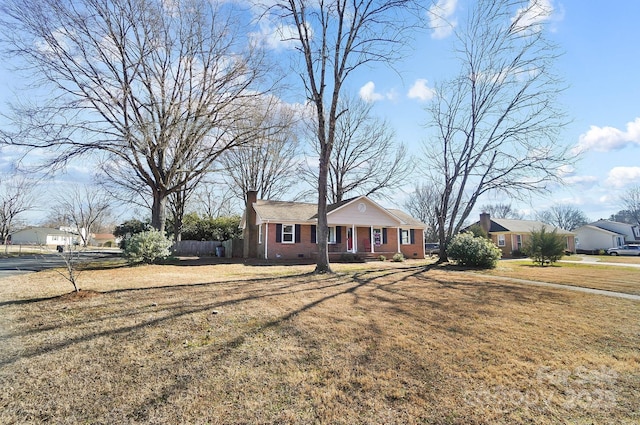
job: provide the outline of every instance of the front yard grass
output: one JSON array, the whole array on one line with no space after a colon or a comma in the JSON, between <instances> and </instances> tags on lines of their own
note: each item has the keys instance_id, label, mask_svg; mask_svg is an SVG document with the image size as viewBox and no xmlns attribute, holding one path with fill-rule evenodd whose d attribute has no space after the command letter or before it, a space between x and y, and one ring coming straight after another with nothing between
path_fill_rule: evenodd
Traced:
<instances>
[{"instance_id":1,"label":"front yard grass","mask_svg":"<svg viewBox=\"0 0 640 425\"><path fill-rule=\"evenodd\" d=\"M418 262L333 265L338 274L312 275L313 266L267 267L235 265L125 267L85 271L80 278L80 296L62 295L71 290L54 270L0 279L0 423L243 424L471 424L556 423L629 424L639 423L640 351L640 302L492 280L490 275L454 273Z\"/></svg>"},{"instance_id":2,"label":"front yard grass","mask_svg":"<svg viewBox=\"0 0 640 425\"><path fill-rule=\"evenodd\" d=\"M640 295L640 268L617 266L594 263L574 263L560 262L545 266L534 265L530 259L501 261L495 269L481 272L486 274L545 282L562 284L624 293L636 295ZM635 264L628 258L620 258L619 263Z\"/></svg>"}]
</instances>

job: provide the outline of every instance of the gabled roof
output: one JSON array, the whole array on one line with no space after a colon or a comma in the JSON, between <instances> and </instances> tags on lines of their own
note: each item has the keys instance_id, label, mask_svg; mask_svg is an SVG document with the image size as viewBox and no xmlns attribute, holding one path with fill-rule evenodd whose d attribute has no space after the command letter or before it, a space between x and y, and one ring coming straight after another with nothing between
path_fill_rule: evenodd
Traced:
<instances>
[{"instance_id":1,"label":"gabled roof","mask_svg":"<svg viewBox=\"0 0 640 425\"><path fill-rule=\"evenodd\" d=\"M427 227L425 224L411 216L403 211L396 209L386 209L395 216L402 220L403 224L411 226L423 227Z\"/></svg>"},{"instance_id":2,"label":"gabled roof","mask_svg":"<svg viewBox=\"0 0 640 425\"><path fill-rule=\"evenodd\" d=\"M591 224L587 224L587 225L582 226L574 230L575 233L585 230L589 230L596 231L614 236L625 236L624 234L609 230L601 227L595 226Z\"/></svg>"},{"instance_id":3,"label":"gabled roof","mask_svg":"<svg viewBox=\"0 0 640 425\"><path fill-rule=\"evenodd\" d=\"M310 222L315 222L314 216L317 212L317 204L293 202L265 200L258 200L253 205L256 212L260 220L265 221L271 221L278 220L288 222L295 222L299 223Z\"/></svg>"},{"instance_id":4,"label":"gabled roof","mask_svg":"<svg viewBox=\"0 0 640 425\"><path fill-rule=\"evenodd\" d=\"M572 235L575 233L546 224L540 221L530 220L499 219L495 218L491 218L491 226L489 230L490 233L501 232L524 233L530 233L535 230L540 230L543 226L549 231L556 231L557 234L564 235Z\"/></svg>"},{"instance_id":5,"label":"gabled roof","mask_svg":"<svg viewBox=\"0 0 640 425\"><path fill-rule=\"evenodd\" d=\"M317 222L317 204L313 203L308 203L265 200L257 200L253 205L259 221L268 222L279 221L289 223L306 223L313 224ZM382 207L365 196L361 196L344 200L327 206L327 214L328 216L339 211L350 204L357 202L355 201L365 200L374 205L381 211L398 223L399 226L426 227L424 223L397 209L389 209Z\"/></svg>"},{"instance_id":6,"label":"gabled roof","mask_svg":"<svg viewBox=\"0 0 640 425\"><path fill-rule=\"evenodd\" d=\"M74 235L70 232L53 228L45 227L39 227L36 226L32 227L27 227L11 233L16 234L26 231L32 231L38 233L44 233L48 235L58 235L67 236Z\"/></svg>"}]
</instances>

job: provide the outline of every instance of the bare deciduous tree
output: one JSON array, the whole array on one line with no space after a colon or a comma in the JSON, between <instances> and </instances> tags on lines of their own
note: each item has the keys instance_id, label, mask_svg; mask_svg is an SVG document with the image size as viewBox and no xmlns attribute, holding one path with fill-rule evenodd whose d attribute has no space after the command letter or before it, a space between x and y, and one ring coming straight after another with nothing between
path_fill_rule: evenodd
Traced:
<instances>
[{"instance_id":1,"label":"bare deciduous tree","mask_svg":"<svg viewBox=\"0 0 640 425\"><path fill-rule=\"evenodd\" d=\"M482 211L489 214L492 218L513 219L519 220L523 219L523 214L522 214L514 209L511 204L497 203L499 204L486 204L481 207Z\"/></svg>"},{"instance_id":2,"label":"bare deciduous tree","mask_svg":"<svg viewBox=\"0 0 640 425\"><path fill-rule=\"evenodd\" d=\"M407 10L418 2L411 0L366 0L355 2L344 0L334 0L315 2L304 0L278 0L269 8L267 13L275 13L281 25L289 25L293 32L292 40L304 63L301 75L307 97L315 109L317 127L316 132L319 153L318 190L318 253L315 272L320 273L331 272L328 254L327 195L327 182L331 157L335 142L337 120L344 111L339 109L338 102L346 82L356 69L375 62L393 63L409 41L404 36L406 30L412 27Z\"/></svg>"},{"instance_id":3,"label":"bare deciduous tree","mask_svg":"<svg viewBox=\"0 0 640 425\"><path fill-rule=\"evenodd\" d=\"M284 130L276 134L269 132L258 134L252 142L234 150L227 151L221 158L221 162L229 187L236 197L244 203L248 191L258 191L258 199L282 199L295 183L298 178L297 171L297 161L299 160L298 139L296 132L296 118L293 110L286 106L282 105L265 112L267 116L267 121L271 122L273 127L279 127Z\"/></svg>"},{"instance_id":4,"label":"bare deciduous tree","mask_svg":"<svg viewBox=\"0 0 640 425\"><path fill-rule=\"evenodd\" d=\"M8 176L0 176L0 239L5 246L5 251L8 249L7 244L8 238L14 229L16 222L21 214L33 209L35 205L36 194L35 191L36 183L23 177L6 175Z\"/></svg>"},{"instance_id":5,"label":"bare deciduous tree","mask_svg":"<svg viewBox=\"0 0 640 425\"><path fill-rule=\"evenodd\" d=\"M57 217L64 217L66 223L75 228L81 239L83 247L86 247L90 240L91 234L96 228L101 227L101 223L109 217L111 200L106 194L95 187L74 185L68 190L62 190L60 194L54 198L52 208L53 214Z\"/></svg>"},{"instance_id":6,"label":"bare deciduous tree","mask_svg":"<svg viewBox=\"0 0 640 425\"><path fill-rule=\"evenodd\" d=\"M544 223L546 223L565 230L573 230L588 223L589 220L583 211L569 205L556 205L546 210L536 213L536 219Z\"/></svg>"},{"instance_id":7,"label":"bare deciduous tree","mask_svg":"<svg viewBox=\"0 0 640 425\"><path fill-rule=\"evenodd\" d=\"M621 198L622 203L624 207L629 214L635 222L640 226L640 184L630 187L624 194Z\"/></svg>"},{"instance_id":8,"label":"bare deciduous tree","mask_svg":"<svg viewBox=\"0 0 640 425\"><path fill-rule=\"evenodd\" d=\"M432 185L424 184L416 186L413 192L405 203L404 206L408 213L428 226L425 230L425 241L430 242L438 241L437 226L437 217L435 207L438 200L438 193Z\"/></svg>"},{"instance_id":9,"label":"bare deciduous tree","mask_svg":"<svg viewBox=\"0 0 640 425\"><path fill-rule=\"evenodd\" d=\"M202 182L197 188L192 199L192 210L198 213L200 217L209 218L215 218L223 216L231 216L237 211L234 207L233 200L234 196L230 189L225 185L207 180Z\"/></svg>"},{"instance_id":10,"label":"bare deciduous tree","mask_svg":"<svg viewBox=\"0 0 640 425\"><path fill-rule=\"evenodd\" d=\"M334 204L354 195L378 196L383 197L389 190L396 189L403 185L406 177L414 168L412 160L408 157L406 145L394 143L394 133L387 122L373 116L371 111L373 104L354 97L347 97L339 101L338 108L342 112L336 123L334 144L328 165L328 201ZM318 181L318 168L306 166L302 170L305 181L314 187ZM316 143L312 143L312 148L316 156L320 155L320 146Z\"/></svg>"},{"instance_id":11,"label":"bare deciduous tree","mask_svg":"<svg viewBox=\"0 0 640 425\"><path fill-rule=\"evenodd\" d=\"M453 235L459 232L480 196L488 192L499 192L515 198L526 193L545 191L547 181L558 181L559 169L569 163L567 149L559 143L559 131L564 124L562 111L558 110L557 96L562 88L552 69L553 62L558 55L555 47L545 38L543 22L550 12L540 0L480 0L471 8L467 19L456 32L455 47L460 65L460 75L437 86L435 99L428 108L434 131L425 146L429 167L438 181L439 198L437 205L439 239L441 248L440 261L447 260L447 245Z\"/></svg>"},{"instance_id":12,"label":"bare deciduous tree","mask_svg":"<svg viewBox=\"0 0 640 425\"><path fill-rule=\"evenodd\" d=\"M6 0L2 6L2 24L8 53L19 58L18 63L31 71L36 89L49 89L51 93L46 104L18 106L14 115L12 132L4 131L2 139L6 142L52 155L43 166L63 166L72 158L101 151L104 163L123 170L151 195L152 227L164 229L166 201L169 195L205 173L221 153L254 139L257 133L256 119L249 126L243 118L258 100L265 102L265 87L272 87L265 78L274 72L265 66L265 57L256 46L248 41L243 13L233 3L202 0L140 0Z\"/></svg>"}]
</instances>

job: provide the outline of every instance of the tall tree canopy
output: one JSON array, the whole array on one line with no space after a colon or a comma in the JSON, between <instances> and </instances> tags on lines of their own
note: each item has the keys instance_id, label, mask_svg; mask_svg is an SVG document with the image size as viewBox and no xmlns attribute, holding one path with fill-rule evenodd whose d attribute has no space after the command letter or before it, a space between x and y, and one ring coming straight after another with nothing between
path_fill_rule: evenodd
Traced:
<instances>
[{"instance_id":1,"label":"tall tree canopy","mask_svg":"<svg viewBox=\"0 0 640 425\"><path fill-rule=\"evenodd\" d=\"M346 96L340 99L338 108L342 113L336 122L336 134L333 148L328 166L328 201L334 204L354 195L378 196L383 197L391 190L396 189L403 185L407 176L414 168L405 145L395 142L393 130L387 122L374 116L372 112L373 104L354 97ZM302 170L304 180L315 186L318 181L318 169L314 167L307 167ZM315 155L320 155L320 146L315 142L311 144Z\"/></svg>"},{"instance_id":2,"label":"tall tree canopy","mask_svg":"<svg viewBox=\"0 0 640 425\"><path fill-rule=\"evenodd\" d=\"M319 154L318 179L318 254L316 268L317 273L330 272L327 239L328 232L327 219L327 181L332 152L335 144L337 120L344 111L339 108L339 98L348 79L355 71L365 65L380 62L392 63L403 50L408 41L405 31L411 28L409 9L418 3L411 0L364 0L360 1L338 0L317 1L299 0L278 0L269 2L266 15L275 15L281 28L286 27L291 29L290 41L294 44L302 66L299 70L308 99L315 109L317 142Z\"/></svg>"},{"instance_id":3,"label":"tall tree canopy","mask_svg":"<svg viewBox=\"0 0 640 425\"><path fill-rule=\"evenodd\" d=\"M261 128L260 119L254 119L249 126L245 119L258 99L262 103L270 101L263 96L267 86L265 57L254 44L248 42L245 15L236 9L233 2L214 2L206 0L5 0L0 9L6 51L19 58L17 62L24 70L31 71L33 88L50 94L43 103L16 105L13 129L2 132L2 141L40 151L45 155L47 168L63 166L74 157L99 152L114 181L130 188L141 187L152 199L152 226L158 229L164 229L166 201L169 195L206 172L221 153L252 140Z\"/></svg>"},{"instance_id":4,"label":"tall tree canopy","mask_svg":"<svg viewBox=\"0 0 640 425\"><path fill-rule=\"evenodd\" d=\"M439 198L436 204L440 245L440 261L447 260L446 247L452 236L459 232L481 195L491 192L517 197L530 192L544 191L548 182L558 180L560 168L568 163L567 150L559 141L559 131L564 124L562 111L558 109L557 95L563 89L553 71L553 64L558 54L555 47L546 39L544 23L551 13L544 0L481 0L471 6L468 15L458 28L454 44L460 71L458 75L437 85L435 99L428 108L433 131L425 144L428 167L432 171L431 180L437 187Z\"/></svg>"},{"instance_id":5,"label":"tall tree canopy","mask_svg":"<svg viewBox=\"0 0 640 425\"><path fill-rule=\"evenodd\" d=\"M588 223L589 219L584 212L577 208L569 205L555 205L548 209L537 213L536 215L537 220L565 230L573 230Z\"/></svg>"}]
</instances>

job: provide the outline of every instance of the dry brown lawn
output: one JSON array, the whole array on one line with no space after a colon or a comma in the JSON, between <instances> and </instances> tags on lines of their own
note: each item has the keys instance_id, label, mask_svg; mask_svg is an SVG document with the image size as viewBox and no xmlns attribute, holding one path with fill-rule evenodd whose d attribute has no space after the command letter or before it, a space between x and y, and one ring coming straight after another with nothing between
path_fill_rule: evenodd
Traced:
<instances>
[{"instance_id":1,"label":"dry brown lawn","mask_svg":"<svg viewBox=\"0 0 640 425\"><path fill-rule=\"evenodd\" d=\"M495 269L483 273L508 277L561 284L640 295L640 268L600 264L559 262L549 266L534 265L531 260L519 260L517 261L501 261ZM619 263L640 264L640 262L634 263L635 257L613 257ZM602 261L609 260L605 257Z\"/></svg>"},{"instance_id":2,"label":"dry brown lawn","mask_svg":"<svg viewBox=\"0 0 640 425\"><path fill-rule=\"evenodd\" d=\"M635 424L640 422L640 322L640 302L496 281L491 276L448 271L416 262L334 266L337 275L311 275L312 266L268 267L233 265L127 267L87 271L80 276L81 296L63 295L71 289L55 271L0 279L0 423L180 424L497 424L528 423L551 424Z\"/></svg>"}]
</instances>

